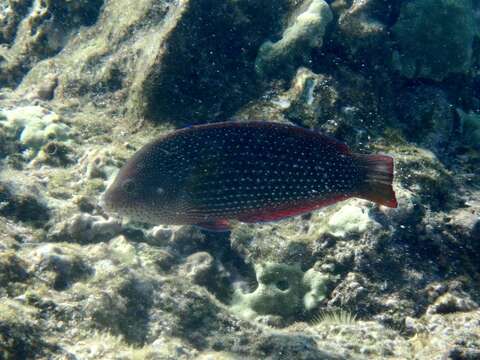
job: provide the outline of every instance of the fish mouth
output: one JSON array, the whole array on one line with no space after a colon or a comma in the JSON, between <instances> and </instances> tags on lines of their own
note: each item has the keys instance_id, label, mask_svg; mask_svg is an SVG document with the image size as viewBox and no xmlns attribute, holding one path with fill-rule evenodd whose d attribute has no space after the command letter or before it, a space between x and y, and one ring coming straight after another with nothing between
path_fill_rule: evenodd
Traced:
<instances>
[{"instance_id":1,"label":"fish mouth","mask_svg":"<svg viewBox=\"0 0 480 360\"><path fill-rule=\"evenodd\" d=\"M119 218L124 218L126 217L130 219L132 215L130 213L128 205L127 207L127 202L123 201L123 199L119 199L114 189L107 189L99 198L98 204L105 213L112 217Z\"/></svg>"}]
</instances>

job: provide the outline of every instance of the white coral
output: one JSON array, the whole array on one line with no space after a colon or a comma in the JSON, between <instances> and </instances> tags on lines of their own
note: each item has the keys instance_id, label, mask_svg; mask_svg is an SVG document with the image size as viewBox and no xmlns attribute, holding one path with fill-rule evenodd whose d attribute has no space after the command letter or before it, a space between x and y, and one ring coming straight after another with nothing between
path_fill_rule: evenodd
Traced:
<instances>
[{"instance_id":1,"label":"white coral","mask_svg":"<svg viewBox=\"0 0 480 360\"><path fill-rule=\"evenodd\" d=\"M308 54L311 48L318 47L322 45L326 27L332 20L333 16L329 6L324 0L312 0L306 11L300 13L289 27L287 27L279 41L275 43L268 41L261 45L255 64L257 73L263 75L274 70L280 65L284 64L291 65L296 55L303 54Z\"/></svg>"}]
</instances>

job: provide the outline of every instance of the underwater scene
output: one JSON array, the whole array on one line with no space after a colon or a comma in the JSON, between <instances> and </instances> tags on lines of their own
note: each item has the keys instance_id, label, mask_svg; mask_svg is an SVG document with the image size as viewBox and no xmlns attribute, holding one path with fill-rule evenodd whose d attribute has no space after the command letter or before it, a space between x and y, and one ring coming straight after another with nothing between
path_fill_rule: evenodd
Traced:
<instances>
[{"instance_id":1,"label":"underwater scene","mask_svg":"<svg viewBox=\"0 0 480 360\"><path fill-rule=\"evenodd\" d=\"M401 359L480 360L480 0L0 0L0 360L44 359L63 360L190 360L279 360Z\"/></svg>"}]
</instances>

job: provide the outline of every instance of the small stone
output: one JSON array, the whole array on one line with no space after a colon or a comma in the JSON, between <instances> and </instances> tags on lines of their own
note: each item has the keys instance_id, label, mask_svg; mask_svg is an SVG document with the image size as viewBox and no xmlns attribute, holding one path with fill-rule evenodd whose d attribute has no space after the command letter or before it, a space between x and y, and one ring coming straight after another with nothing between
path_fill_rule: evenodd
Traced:
<instances>
[{"instance_id":1,"label":"small stone","mask_svg":"<svg viewBox=\"0 0 480 360\"><path fill-rule=\"evenodd\" d=\"M165 228L164 226L154 226L148 233L148 235L152 237L155 241L161 244L165 244L169 242L172 238L173 232L173 230L169 228Z\"/></svg>"}]
</instances>

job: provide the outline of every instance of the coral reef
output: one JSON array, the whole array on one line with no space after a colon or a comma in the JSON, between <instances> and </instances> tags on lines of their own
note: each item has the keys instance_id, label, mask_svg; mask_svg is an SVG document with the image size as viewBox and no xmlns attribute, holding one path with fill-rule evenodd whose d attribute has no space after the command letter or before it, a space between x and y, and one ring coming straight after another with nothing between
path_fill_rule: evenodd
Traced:
<instances>
[{"instance_id":1,"label":"coral reef","mask_svg":"<svg viewBox=\"0 0 480 360\"><path fill-rule=\"evenodd\" d=\"M128 0L62 2L13 0L0 5L0 359L411 359L475 359L480 357L480 262L480 180L477 174L480 163L480 48L479 44L480 4L472 0L350 1L185 0L181 1L138 0L133 8ZM102 194L126 160L146 142L181 126L221 120L234 121L264 120L291 123L323 132L347 143L354 152L390 154L395 158L395 189L400 206L392 210L354 198L308 214L271 223L233 223L232 232L208 232L194 226L148 225L116 217L102 208Z\"/></svg>"}]
</instances>

